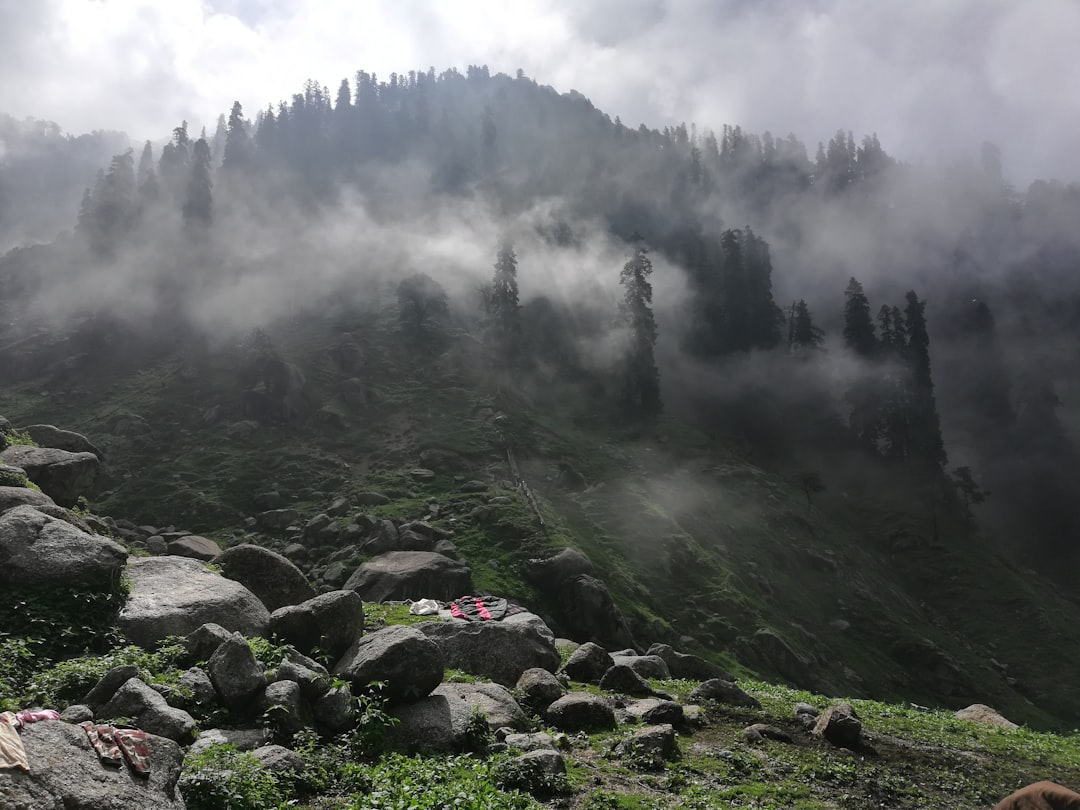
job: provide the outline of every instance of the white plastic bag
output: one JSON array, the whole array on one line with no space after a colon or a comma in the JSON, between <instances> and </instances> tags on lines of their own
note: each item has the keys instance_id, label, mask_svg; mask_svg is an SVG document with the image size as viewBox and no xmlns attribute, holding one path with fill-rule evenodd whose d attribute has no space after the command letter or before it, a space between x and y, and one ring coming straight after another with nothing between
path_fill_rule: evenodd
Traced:
<instances>
[{"instance_id":1,"label":"white plastic bag","mask_svg":"<svg viewBox=\"0 0 1080 810\"><path fill-rule=\"evenodd\" d=\"M415 602L411 602L409 614L422 616L438 614L440 608L436 600L428 598L419 600Z\"/></svg>"}]
</instances>

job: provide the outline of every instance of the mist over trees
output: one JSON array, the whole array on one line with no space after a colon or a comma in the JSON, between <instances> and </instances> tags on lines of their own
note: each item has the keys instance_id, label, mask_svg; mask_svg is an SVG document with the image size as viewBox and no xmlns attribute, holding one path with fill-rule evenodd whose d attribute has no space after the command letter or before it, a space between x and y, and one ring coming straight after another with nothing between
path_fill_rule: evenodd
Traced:
<instances>
[{"instance_id":1,"label":"mist over trees","mask_svg":"<svg viewBox=\"0 0 1080 810\"><path fill-rule=\"evenodd\" d=\"M422 347L449 324L484 346L485 368L564 408L649 421L664 413L691 414L706 430L745 437L749 453L765 451L755 437L770 432L805 454L843 452L852 468L884 469L927 499L929 514L946 507L989 517L987 536L1038 562L1080 556L1080 454L1076 449L1080 356L1080 186L1040 180L1022 193L1003 183L999 152L975 143L969 164L912 167L888 155L876 136L842 131L809 148L793 134L748 133L739 126L632 128L598 110L583 96L472 66L466 71L413 71L382 78L360 71L331 91L317 81L247 117L239 101L218 120L213 136L193 138L185 121L160 143L110 145L111 160L94 151L110 138L21 132L30 156L0 164L0 232L26 236L0 263L0 373L15 379L46 358L8 349L44 326L93 336L86 366L118 361L125 334L152 332L159 341L141 341L143 353L208 333L223 341L304 310L365 300L384 282L396 297L403 340ZM39 212L53 204L74 233L43 246ZM47 154L63 154L57 181L37 189L24 180ZM822 487L840 490L822 466Z\"/></svg>"}]
</instances>

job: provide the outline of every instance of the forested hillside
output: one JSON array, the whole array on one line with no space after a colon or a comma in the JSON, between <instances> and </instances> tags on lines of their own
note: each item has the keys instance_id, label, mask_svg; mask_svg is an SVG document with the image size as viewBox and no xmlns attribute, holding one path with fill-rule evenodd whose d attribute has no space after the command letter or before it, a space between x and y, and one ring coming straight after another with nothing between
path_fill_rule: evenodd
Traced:
<instances>
[{"instance_id":1,"label":"forested hillside","mask_svg":"<svg viewBox=\"0 0 1080 810\"><path fill-rule=\"evenodd\" d=\"M487 465L513 451L539 493L538 526L511 526L483 580L521 597L530 591L515 569L529 555L576 544L604 561L637 640L681 632L707 651L771 674L786 668L744 640L768 626L810 652L782 676L821 689L942 702L972 701L986 694L1042 723L1080 715L1080 696L1060 683L1052 662L1030 660L1029 620L1065 639L1063 657L1073 660L1080 478L1076 444L1080 313L1080 188L1052 181L1010 188L993 145L972 143L970 163L913 167L889 155L876 136L839 131L823 144L732 127L629 128L575 93L473 68L345 78L334 93L313 80L292 98L253 112L235 104L211 129L196 133L183 121L165 139L115 154L83 195L69 232L41 241L38 209L65 210L64 183L38 188L6 180L2 190L6 233L28 235L0 261L0 411L18 424L51 420L106 439L110 464L95 504L120 517L242 535L258 492L278 483L300 510L316 511L331 495L378 485L397 490L424 517L424 498L396 476L426 453L452 451ZM2 178L33 176L36 158L8 152ZM1007 629L986 622L1003 605L1016 616ZM474 560L491 538L479 531L468 550ZM1012 674L989 667L994 654L1012 661ZM981 672L958 686L948 680L971 666Z\"/></svg>"}]
</instances>

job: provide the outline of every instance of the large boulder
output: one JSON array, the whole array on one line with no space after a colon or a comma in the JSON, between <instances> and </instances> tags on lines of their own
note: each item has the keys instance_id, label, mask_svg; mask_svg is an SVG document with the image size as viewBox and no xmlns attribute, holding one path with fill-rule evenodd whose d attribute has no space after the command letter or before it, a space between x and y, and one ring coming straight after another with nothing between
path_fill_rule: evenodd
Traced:
<instances>
[{"instance_id":1,"label":"large boulder","mask_svg":"<svg viewBox=\"0 0 1080 810\"><path fill-rule=\"evenodd\" d=\"M281 554L252 544L245 544L228 548L213 561L227 577L240 582L259 598L269 611L273 611L285 606L298 604L314 597L316 592L299 569Z\"/></svg>"},{"instance_id":2,"label":"large boulder","mask_svg":"<svg viewBox=\"0 0 1080 810\"><path fill-rule=\"evenodd\" d=\"M0 514L15 507L24 505L36 507L54 505L54 501L42 492L22 486L0 486ZM4 467L0 470L7 470L10 468Z\"/></svg>"},{"instance_id":3,"label":"large boulder","mask_svg":"<svg viewBox=\"0 0 1080 810\"><path fill-rule=\"evenodd\" d=\"M655 643L648 648L646 655L661 658L666 664L673 678L703 681L715 679L730 681L735 681L734 676L722 667L695 655L678 652L668 645L659 643Z\"/></svg>"},{"instance_id":4,"label":"large boulder","mask_svg":"<svg viewBox=\"0 0 1080 810\"><path fill-rule=\"evenodd\" d=\"M58 504L65 507L74 506L80 496L87 494L91 491L99 473L100 463L97 456L90 452L73 453L59 449L21 445L12 445L0 453L0 459L6 463L23 469L30 480L36 484Z\"/></svg>"},{"instance_id":5,"label":"large boulder","mask_svg":"<svg viewBox=\"0 0 1080 810\"><path fill-rule=\"evenodd\" d=\"M21 432L25 433L37 444L42 447L59 449L74 453L92 453L100 460L104 460L104 454L82 434L45 424L38 424L22 428Z\"/></svg>"},{"instance_id":6,"label":"large boulder","mask_svg":"<svg viewBox=\"0 0 1080 810\"><path fill-rule=\"evenodd\" d=\"M471 569L462 562L434 552L416 551L392 551L378 556L361 565L345 583L344 589L356 591L365 601L381 602L395 600L432 598L447 602L471 591Z\"/></svg>"},{"instance_id":7,"label":"large boulder","mask_svg":"<svg viewBox=\"0 0 1080 810\"><path fill-rule=\"evenodd\" d=\"M469 725L472 714L470 705L464 701L444 694L431 694L421 700L402 705L393 710L397 721L388 734L391 746L395 749L409 753L458 753L467 750Z\"/></svg>"},{"instance_id":8,"label":"large boulder","mask_svg":"<svg viewBox=\"0 0 1080 810\"><path fill-rule=\"evenodd\" d=\"M208 562L215 559L221 553L221 549L217 542L211 539L196 535L188 535L183 537L168 541L167 546L167 554L175 556L187 557Z\"/></svg>"},{"instance_id":9,"label":"large boulder","mask_svg":"<svg viewBox=\"0 0 1080 810\"><path fill-rule=\"evenodd\" d=\"M540 668L531 668L522 673L515 687L517 693L522 696L522 704L532 711L542 714L556 700L560 698L566 691L562 684L554 674L547 670Z\"/></svg>"},{"instance_id":10,"label":"large boulder","mask_svg":"<svg viewBox=\"0 0 1080 810\"><path fill-rule=\"evenodd\" d=\"M825 709L818 718L812 733L827 740L835 746L856 750L861 746L862 725L853 707L849 703L841 702L832 705Z\"/></svg>"},{"instance_id":11,"label":"large boulder","mask_svg":"<svg viewBox=\"0 0 1080 810\"><path fill-rule=\"evenodd\" d=\"M595 573L595 567L591 559L578 549L566 548L550 558L529 560L526 564L524 572L526 577L539 586L545 588L551 584L563 582L575 576L582 575L591 575Z\"/></svg>"},{"instance_id":12,"label":"large boulder","mask_svg":"<svg viewBox=\"0 0 1080 810\"><path fill-rule=\"evenodd\" d=\"M613 655L614 664L628 667L643 678L670 679L672 676L666 663L662 658L652 655L641 656L637 655Z\"/></svg>"},{"instance_id":13,"label":"large boulder","mask_svg":"<svg viewBox=\"0 0 1080 810\"><path fill-rule=\"evenodd\" d=\"M244 706L247 701L266 686L267 678L263 667L256 659L248 642L240 634L234 634L220 644L207 663L207 670L209 677L224 705L231 708Z\"/></svg>"},{"instance_id":14,"label":"large boulder","mask_svg":"<svg viewBox=\"0 0 1080 810\"><path fill-rule=\"evenodd\" d=\"M615 728L616 723L613 705L608 699L590 693L578 692L571 692L550 705L545 716L549 724L560 730L568 732L608 730Z\"/></svg>"},{"instance_id":15,"label":"large boulder","mask_svg":"<svg viewBox=\"0 0 1080 810\"><path fill-rule=\"evenodd\" d=\"M535 623L502 621L475 622L449 621L445 622L425 622L417 625L419 630L438 645L443 654L446 666L490 679L505 686L513 687L527 669L538 668L554 672L562 660L555 649L553 636L540 630Z\"/></svg>"},{"instance_id":16,"label":"large boulder","mask_svg":"<svg viewBox=\"0 0 1080 810\"><path fill-rule=\"evenodd\" d=\"M371 634L361 637L352 644L335 667L334 672L349 681L357 691L375 681L386 683L386 695L391 701L418 700L430 694L441 682L444 672L444 656L439 646L413 626L390 626Z\"/></svg>"},{"instance_id":17,"label":"large boulder","mask_svg":"<svg viewBox=\"0 0 1080 810\"><path fill-rule=\"evenodd\" d=\"M460 700L468 706L470 712L478 712L484 716L492 730L505 727L520 730L527 728L528 721L524 712L511 693L505 688L495 683L445 683L436 688L432 694L445 696L449 700Z\"/></svg>"},{"instance_id":18,"label":"large boulder","mask_svg":"<svg viewBox=\"0 0 1080 810\"><path fill-rule=\"evenodd\" d=\"M149 735L148 746L150 754L148 778L136 776L129 767L111 768L102 766L82 727L54 720L27 725L20 733L31 767L30 773L0 768L0 806L6 810L141 810L148 807L157 810L184 810L185 805L176 788L184 755L179 746L169 739Z\"/></svg>"},{"instance_id":19,"label":"large boulder","mask_svg":"<svg viewBox=\"0 0 1080 810\"><path fill-rule=\"evenodd\" d=\"M355 591L339 590L322 594L298 604L277 608L270 616L270 631L304 653L309 654L317 648L333 660L339 659L356 639L362 636L364 631L364 616L363 601Z\"/></svg>"},{"instance_id":20,"label":"large boulder","mask_svg":"<svg viewBox=\"0 0 1080 810\"><path fill-rule=\"evenodd\" d=\"M1006 718L990 706L983 704L973 704L955 712L954 716L958 719L997 726L1002 728L1013 729L1020 727Z\"/></svg>"},{"instance_id":21,"label":"large boulder","mask_svg":"<svg viewBox=\"0 0 1080 810\"><path fill-rule=\"evenodd\" d=\"M710 700L729 705L740 707L756 709L762 708L761 702L738 687L735 683L718 679L712 679L702 683L691 692L688 699L695 703L705 700Z\"/></svg>"},{"instance_id":22,"label":"large boulder","mask_svg":"<svg viewBox=\"0 0 1080 810\"><path fill-rule=\"evenodd\" d=\"M600 681L599 687L605 691L634 696L642 696L651 695L652 691L647 681L640 675L628 666L621 664L617 664L608 669Z\"/></svg>"},{"instance_id":23,"label":"large boulder","mask_svg":"<svg viewBox=\"0 0 1080 810\"><path fill-rule=\"evenodd\" d=\"M95 587L107 588L116 581L127 560L127 549L113 541L88 534L65 521L46 514L29 505L14 507L0 515L0 586L20 585L53 586L79 583Z\"/></svg>"},{"instance_id":24,"label":"large boulder","mask_svg":"<svg viewBox=\"0 0 1080 810\"><path fill-rule=\"evenodd\" d=\"M598 684L603 676L614 664L612 656L601 646L592 642L587 642L578 647L571 655L562 669L570 679L584 683Z\"/></svg>"},{"instance_id":25,"label":"large boulder","mask_svg":"<svg viewBox=\"0 0 1080 810\"><path fill-rule=\"evenodd\" d=\"M169 706L164 697L138 678L129 678L113 695L107 703L95 712L95 720L104 721L122 717L132 719L135 725L145 731L183 743L192 740L196 724L195 720L185 711Z\"/></svg>"},{"instance_id":26,"label":"large boulder","mask_svg":"<svg viewBox=\"0 0 1080 810\"><path fill-rule=\"evenodd\" d=\"M269 611L244 585L212 572L203 562L186 558L167 556L134 560L128 568L131 589L126 605L120 612L118 624L132 642L148 648L165 637L187 635L207 623L217 624L227 630L240 632L247 636L266 636L269 624Z\"/></svg>"}]
</instances>

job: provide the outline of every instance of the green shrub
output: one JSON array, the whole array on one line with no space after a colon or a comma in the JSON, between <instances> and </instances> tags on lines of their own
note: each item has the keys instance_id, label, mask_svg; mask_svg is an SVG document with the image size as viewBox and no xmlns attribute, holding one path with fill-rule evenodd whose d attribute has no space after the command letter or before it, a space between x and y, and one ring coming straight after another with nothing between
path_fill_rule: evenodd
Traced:
<instances>
[{"instance_id":1,"label":"green shrub","mask_svg":"<svg viewBox=\"0 0 1080 810\"><path fill-rule=\"evenodd\" d=\"M30 436L28 433L19 431L12 431L5 434L9 444L14 445L22 445L26 446L37 447L38 445Z\"/></svg>"},{"instance_id":2,"label":"green shrub","mask_svg":"<svg viewBox=\"0 0 1080 810\"><path fill-rule=\"evenodd\" d=\"M256 758L249 753L239 752L234 746L215 744L185 760L183 773L179 783L188 810L274 810L285 805L286 793L273 773L263 768Z\"/></svg>"},{"instance_id":3,"label":"green shrub","mask_svg":"<svg viewBox=\"0 0 1080 810\"><path fill-rule=\"evenodd\" d=\"M0 711L16 710L21 707L17 705L15 697L31 673L35 657L32 640L0 634Z\"/></svg>"},{"instance_id":4,"label":"green shrub","mask_svg":"<svg viewBox=\"0 0 1080 810\"><path fill-rule=\"evenodd\" d=\"M13 468L4 466L0 461L0 486L26 488L28 487L29 482L25 475L16 472Z\"/></svg>"},{"instance_id":5,"label":"green shrub","mask_svg":"<svg viewBox=\"0 0 1080 810\"><path fill-rule=\"evenodd\" d=\"M373 761L388 749L388 732L399 721L387 711L387 700L384 694L385 684L381 682L370 683L367 693L362 693L355 698L356 704L355 716L356 724L354 728L348 735L346 744L351 758L357 760Z\"/></svg>"},{"instance_id":6,"label":"green shrub","mask_svg":"<svg viewBox=\"0 0 1080 810\"><path fill-rule=\"evenodd\" d=\"M181 673L176 664L184 654L183 648L175 645L165 645L155 652L150 652L136 646L125 646L116 648L103 655L82 656L60 662L33 675L24 689L24 695L28 702L57 708L62 708L79 699L109 671L115 667L123 665L136 665L139 669L141 678L150 683L175 684Z\"/></svg>"}]
</instances>

